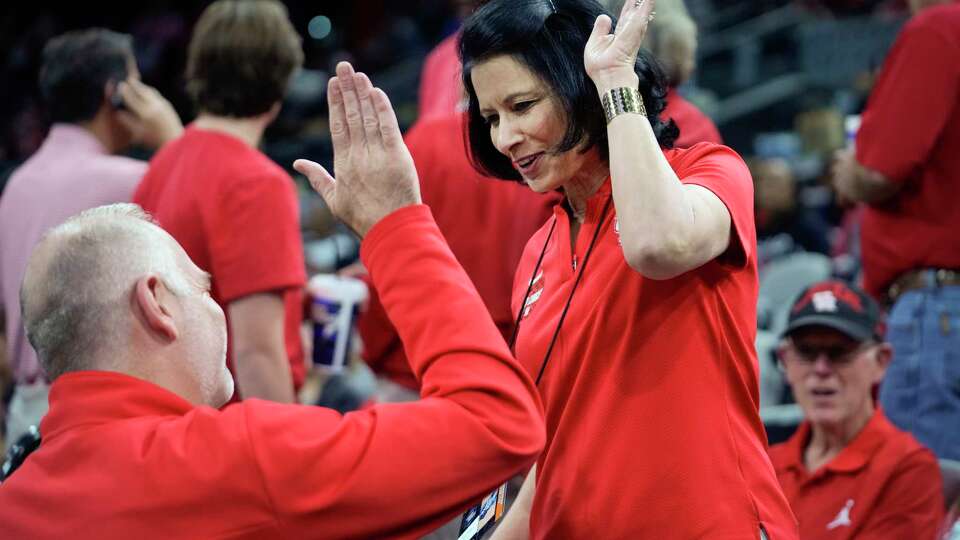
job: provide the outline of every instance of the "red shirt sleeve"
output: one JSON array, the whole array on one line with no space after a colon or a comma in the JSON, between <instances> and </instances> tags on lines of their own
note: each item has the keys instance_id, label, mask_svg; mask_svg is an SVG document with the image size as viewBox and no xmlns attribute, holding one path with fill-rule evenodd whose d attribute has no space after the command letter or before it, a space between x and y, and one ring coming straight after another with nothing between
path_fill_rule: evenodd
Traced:
<instances>
[{"instance_id":1,"label":"red shirt sleeve","mask_svg":"<svg viewBox=\"0 0 960 540\"><path fill-rule=\"evenodd\" d=\"M228 191L221 193L208 224L209 229L211 270L216 277L219 296L225 304L247 295L304 285L306 277L299 223L299 210L293 181L279 169L275 172L254 174L237 180Z\"/></svg>"},{"instance_id":2,"label":"red shirt sleeve","mask_svg":"<svg viewBox=\"0 0 960 540\"><path fill-rule=\"evenodd\" d=\"M720 260L737 268L744 268L755 255L756 247L756 233L754 217L754 204L753 183L747 166L738 154L728 147L709 143L700 143L685 151L675 151L668 155L668 159L682 183L698 185L710 190L722 201L729 211L733 228L730 241L730 246Z\"/></svg>"},{"instance_id":3,"label":"red shirt sleeve","mask_svg":"<svg viewBox=\"0 0 960 540\"><path fill-rule=\"evenodd\" d=\"M343 415L326 409L275 404L256 400L246 409L251 445L285 537L309 536L321 531L325 538L417 538L443 524L501 482L533 463L545 440L542 412L534 383L510 353L466 274L455 260L424 205L399 209L373 227L362 244L361 256L410 355L411 368L422 384L422 399L418 402L380 405Z\"/></svg>"},{"instance_id":4,"label":"red shirt sleeve","mask_svg":"<svg viewBox=\"0 0 960 540\"><path fill-rule=\"evenodd\" d=\"M922 449L908 455L893 474L884 490L886 496L883 501L878 503L858 537L883 539L890 538L935 538L944 518L944 506L941 475L938 463L935 457L929 450Z\"/></svg>"},{"instance_id":5,"label":"red shirt sleeve","mask_svg":"<svg viewBox=\"0 0 960 540\"><path fill-rule=\"evenodd\" d=\"M960 65L960 45L940 28L930 24L920 15L910 22L902 31L884 63L880 76L869 98L856 139L856 156L859 163L882 174L892 181L904 181L924 163L946 126L960 94L960 71L941 67ZM918 108L922 109L922 114L917 113Z\"/></svg>"}]
</instances>

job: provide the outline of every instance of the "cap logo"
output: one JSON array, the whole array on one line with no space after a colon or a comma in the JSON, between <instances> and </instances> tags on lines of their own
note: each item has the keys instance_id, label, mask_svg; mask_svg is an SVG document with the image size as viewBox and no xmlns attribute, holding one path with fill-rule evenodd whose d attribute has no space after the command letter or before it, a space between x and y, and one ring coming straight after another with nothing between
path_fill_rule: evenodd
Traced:
<instances>
[{"instance_id":1,"label":"cap logo","mask_svg":"<svg viewBox=\"0 0 960 540\"><path fill-rule=\"evenodd\" d=\"M812 299L814 309L818 312L837 312L837 299L833 292L833 291L828 290L826 291L820 291L813 294Z\"/></svg>"},{"instance_id":2,"label":"cap logo","mask_svg":"<svg viewBox=\"0 0 960 540\"><path fill-rule=\"evenodd\" d=\"M794 306L792 310L795 313L803 309L812 302L814 309L818 312L838 312L838 302L842 302L855 312L862 312L864 308L861 298L853 291L841 283L837 282L829 282L822 285L811 288L804 295Z\"/></svg>"}]
</instances>

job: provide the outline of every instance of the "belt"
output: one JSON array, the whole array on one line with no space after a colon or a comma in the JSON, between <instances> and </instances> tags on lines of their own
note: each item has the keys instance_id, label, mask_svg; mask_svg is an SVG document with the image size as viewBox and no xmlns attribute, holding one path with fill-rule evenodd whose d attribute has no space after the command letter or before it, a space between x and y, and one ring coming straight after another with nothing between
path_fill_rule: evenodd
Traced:
<instances>
[{"instance_id":1,"label":"belt","mask_svg":"<svg viewBox=\"0 0 960 540\"><path fill-rule=\"evenodd\" d=\"M899 296L908 291L912 290L954 285L960 285L960 270L948 269L918 269L909 271L899 276L888 289L887 294L889 303L893 304Z\"/></svg>"}]
</instances>

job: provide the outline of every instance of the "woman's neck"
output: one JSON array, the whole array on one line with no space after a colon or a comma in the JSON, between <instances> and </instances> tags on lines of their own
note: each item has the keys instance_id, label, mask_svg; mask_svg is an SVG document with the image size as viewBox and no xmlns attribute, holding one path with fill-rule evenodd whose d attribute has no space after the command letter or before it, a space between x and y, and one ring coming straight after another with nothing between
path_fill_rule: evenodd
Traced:
<instances>
[{"instance_id":1,"label":"woman's neck","mask_svg":"<svg viewBox=\"0 0 960 540\"><path fill-rule=\"evenodd\" d=\"M566 196L567 209L573 219L580 223L586 218L587 200L597 192L609 175L609 170L605 164L599 163L594 166L585 168L562 186Z\"/></svg>"},{"instance_id":2,"label":"woman's neck","mask_svg":"<svg viewBox=\"0 0 960 540\"><path fill-rule=\"evenodd\" d=\"M225 133L243 141L253 148L258 146L268 122L262 115L257 117L241 118L224 117L201 113L193 123L195 127L200 129Z\"/></svg>"}]
</instances>

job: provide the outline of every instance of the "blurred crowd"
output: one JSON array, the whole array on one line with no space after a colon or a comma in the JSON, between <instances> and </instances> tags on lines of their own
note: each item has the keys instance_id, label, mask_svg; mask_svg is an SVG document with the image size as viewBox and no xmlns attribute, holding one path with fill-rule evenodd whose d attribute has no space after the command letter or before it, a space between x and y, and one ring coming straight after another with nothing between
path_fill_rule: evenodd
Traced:
<instances>
[{"instance_id":1,"label":"blurred crowd","mask_svg":"<svg viewBox=\"0 0 960 540\"><path fill-rule=\"evenodd\" d=\"M456 47L464 19L481 3L468 0L358 1L349 3L284 1L291 26L301 40L289 60L291 77L266 90L266 101L203 90L202 82L230 80L224 73L206 72L189 44L208 2L154 2L102 12L78 5L56 10L27 5L0 17L4 82L0 97L0 200L8 194L3 188L66 120L44 102L42 67L52 57L48 43L67 32L100 26L129 36L137 82L110 81L109 89L127 102L118 122L136 126L132 140L117 140L111 151L131 161L108 174L143 176L135 190L118 186L104 203L134 200L156 216L200 267L214 274L214 299L225 307L230 332L257 337L230 343L230 358L274 354L282 365L272 387L259 375L235 373L240 390L234 399L250 397L323 405L344 413L381 403L415 401L421 390L399 336L360 257L361 240L335 216L292 162L304 156L333 171L327 83L341 60L353 63L389 96L418 171L423 196L454 255L471 278L502 336L509 342L517 323L509 298L526 242L554 212L559 193L536 194L514 182L495 182L472 168L463 118L467 105ZM908 474L895 467L914 467L936 493L909 491L920 480L904 483L900 506L923 499L927 518L942 535L960 507L960 370L953 345L960 327L957 295L938 296L940 287L955 292L960 283L959 244L942 230L958 225L955 211L936 202L960 193L957 167L949 164L956 128L922 120L924 106L955 119L958 93L924 103L898 102L897 118L910 125L901 136L917 141L898 162L884 147L896 127L878 112L880 96L895 95L889 71L915 82L931 66L885 65L912 24L940 25L922 18L926 3L919 0L659 0L644 45L662 65L668 86L663 114L681 128L675 147L685 149L701 143L726 144L742 157L752 176L759 279L756 348L759 367L759 410L771 446L778 477L802 525L821 518L834 528L866 505L882 506L875 485L820 473L822 482L848 482L871 500L834 496L827 511L810 503L812 479L796 455L823 443L817 467L827 467L852 437L834 442L829 426L840 421L817 414L817 400L842 388L807 386L803 369L822 370L824 381L861 354L870 365L848 379L869 406L851 413L877 437L895 439L912 461L872 472L876 475ZM218 229L235 247L210 254L200 238L211 233L189 224L194 215L217 216L219 211L197 202L185 216L184 205L222 191L200 192L187 176L171 188L184 160L223 176L224 193L245 170L261 169L282 187L251 194L265 216L246 210L249 199L216 195L218 202L247 217ZM14 386L42 381L42 374L11 372L9 355L27 343L10 344L12 314L6 313L6 342L0 350L1 411L24 406ZM250 134L253 150L230 172L210 165L233 155L227 142L201 138L205 125ZM339 308L351 312L339 338L322 335L338 315L317 305L343 293L332 278L357 289ZM896 203L920 188L883 191L904 181L950 181L954 187L922 195L925 203ZM934 387L927 377L952 384L942 401L915 396ZM953 53L947 58L960 60L959 19L951 14ZM265 352L271 313L281 320L272 352ZM269 266L237 268L253 258L243 250L267 255ZM920 376L927 355L938 356L937 374ZM816 313L823 302L842 309L825 319ZM30 429L21 424L4 440L9 446ZM934 300L915 300L904 293L929 289ZM608 10L618 14L624 2L607 0ZM886 238L893 229L906 238Z\"/></svg>"}]
</instances>

